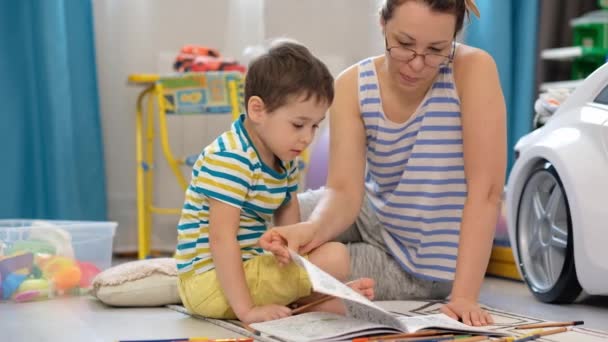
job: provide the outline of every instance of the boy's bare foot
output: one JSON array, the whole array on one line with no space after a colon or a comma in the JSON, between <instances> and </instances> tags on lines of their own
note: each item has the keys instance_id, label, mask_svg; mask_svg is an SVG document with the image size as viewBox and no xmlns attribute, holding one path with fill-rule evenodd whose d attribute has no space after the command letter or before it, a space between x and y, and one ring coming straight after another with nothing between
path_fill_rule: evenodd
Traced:
<instances>
[{"instance_id":1,"label":"boy's bare foot","mask_svg":"<svg viewBox=\"0 0 608 342\"><path fill-rule=\"evenodd\" d=\"M373 300L374 296L374 291L375 281L370 278L359 278L348 283L348 286L370 300Z\"/></svg>"}]
</instances>

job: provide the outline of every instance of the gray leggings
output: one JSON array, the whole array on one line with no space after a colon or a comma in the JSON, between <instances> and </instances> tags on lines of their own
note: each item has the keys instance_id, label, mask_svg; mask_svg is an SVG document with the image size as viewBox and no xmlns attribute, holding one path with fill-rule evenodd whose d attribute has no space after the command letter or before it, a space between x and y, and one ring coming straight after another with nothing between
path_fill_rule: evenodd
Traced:
<instances>
[{"instance_id":1,"label":"gray leggings","mask_svg":"<svg viewBox=\"0 0 608 342\"><path fill-rule=\"evenodd\" d=\"M404 270L393 258L389 253L381 234L382 226L366 199L355 223L335 239L346 244L351 256L351 278L356 279L362 277L368 277L376 280L375 295L375 300L401 300L424 299L445 299L449 294L452 287L452 282L444 282L421 279L413 276ZM307 220L322 196L323 189L306 191L298 195L302 220Z\"/></svg>"}]
</instances>

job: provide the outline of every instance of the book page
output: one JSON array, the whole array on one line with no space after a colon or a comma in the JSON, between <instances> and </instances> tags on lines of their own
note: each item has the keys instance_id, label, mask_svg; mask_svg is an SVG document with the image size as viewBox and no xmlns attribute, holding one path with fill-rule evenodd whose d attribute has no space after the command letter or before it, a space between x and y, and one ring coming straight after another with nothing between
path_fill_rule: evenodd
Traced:
<instances>
[{"instance_id":1,"label":"book page","mask_svg":"<svg viewBox=\"0 0 608 342\"><path fill-rule=\"evenodd\" d=\"M373 334L383 334L398 333L399 330L368 322L331 313L323 312L311 312L275 320L250 324L251 327L265 334L279 338L283 340L296 342L350 340L355 337Z\"/></svg>"},{"instance_id":2,"label":"book page","mask_svg":"<svg viewBox=\"0 0 608 342\"><path fill-rule=\"evenodd\" d=\"M359 303L379 311L390 315L389 313L346 285L313 264L305 258L296 253L291 250L289 250L292 260L307 271L314 291Z\"/></svg>"},{"instance_id":3,"label":"book page","mask_svg":"<svg viewBox=\"0 0 608 342\"><path fill-rule=\"evenodd\" d=\"M365 297L327 273L320 269L305 258L290 250L289 250L292 260L307 271L314 291L340 298L349 302L347 306L358 307L353 311L358 313L357 318L366 321L372 322L397 328L401 326L397 318Z\"/></svg>"},{"instance_id":4,"label":"book page","mask_svg":"<svg viewBox=\"0 0 608 342\"><path fill-rule=\"evenodd\" d=\"M415 332L423 329L434 328L459 332L469 332L490 335L500 335L495 331L487 330L482 328L470 326L459 322L444 314L434 314L430 315L405 317L399 317L397 318L405 329L407 327L407 332Z\"/></svg>"}]
</instances>

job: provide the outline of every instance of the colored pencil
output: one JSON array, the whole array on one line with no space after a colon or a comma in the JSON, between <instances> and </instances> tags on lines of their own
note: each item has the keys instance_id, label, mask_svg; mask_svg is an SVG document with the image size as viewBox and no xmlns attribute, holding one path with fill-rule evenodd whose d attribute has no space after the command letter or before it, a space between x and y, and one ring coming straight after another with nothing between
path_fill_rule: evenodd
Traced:
<instances>
[{"instance_id":1,"label":"colored pencil","mask_svg":"<svg viewBox=\"0 0 608 342\"><path fill-rule=\"evenodd\" d=\"M573 321L569 322L551 322L541 323L531 324L521 325L514 328L516 329L529 329L538 328L559 327L565 327L570 326L583 325L585 321Z\"/></svg>"},{"instance_id":2,"label":"colored pencil","mask_svg":"<svg viewBox=\"0 0 608 342\"><path fill-rule=\"evenodd\" d=\"M489 338L486 336L472 336L474 337L470 337L454 339L451 341L460 342L474 342L487 340Z\"/></svg>"},{"instance_id":3,"label":"colored pencil","mask_svg":"<svg viewBox=\"0 0 608 342\"><path fill-rule=\"evenodd\" d=\"M311 307L318 305L336 297L330 295L326 295L324 294L316 300L306 304L298 307L292 310L292 315L294 315L299 314L308 309ZM347 286L353 284L356 280L354 281L350 281L344 284L347 285Z\"/></svg>"},{"instance_id":4,"label":"colored pencil","mask_svg":"<svg viewBox=\"0 0 608 342\"><path fill-rule=\"evenodd\" d=\"M568 328L564 327L553 329L543 331L536 334L531 335L516 339L512 342L522 342L531 341L535 340L544 336L551 335L568 331Z\"/></svg>"},{"instance_id":5,"label":"colored pencil","mask_svg":"<svg viewBox=\"0 0 608 342\"><path fill-rule=\"evenodd\" d=\"M261 335L261 333L250 326L249 325L238 320L231 321L238 325L242 328L246 330L250 333L257 336Z\"/></svg>"},{"instance_id":6,"label":"colored pencil","mask_svg":"<svg viewBox=\"0 0 608 342\"><path fill-rule=\"evenodd\" d=\"M117 342L187 342L191 339L189 338L171 338L169 339L155 339L135 340L121 340ZM203 338L201 338L197 340L203 340Z\"/></svg>"},{"instance_id":7,"label":"colored pencil","mask_svg":"<svg viewBox=\"0 0 608 342\"><path fill-rule=\"evenodd\" d=\"M181 338L159 339L133 340L121 340L117 342L251 342L255 341L251 338L238 338L216 339L210 339L202 337L192 337L188 338Z\"/></svg>"},{"instance_id":8,"label":"colored pencil","mask_svg":"<svg viewBox=\"0 0 608 342\"><path fill-rule=\"evenodd\" d=\"M323 296L316 300L306 304L298 307L292 310L292 315L300 314L311 307L315 306L335 298L334 296L328 295L323 295Z\"/></svg>"},{"instance_id":9,"label":"colored pencil","mask_svg":"<svg viewBox=\"0 0 608 342\"><path fill-rule=\"evenodd\" d=\"M408 338L403 339L401 338L393 340L389 340L389 341L408 342L444 342L453 341L454 339L454 335L448 334L450 335L446 335L428 336L426 337Z\"/></svg>"}]
</instances>

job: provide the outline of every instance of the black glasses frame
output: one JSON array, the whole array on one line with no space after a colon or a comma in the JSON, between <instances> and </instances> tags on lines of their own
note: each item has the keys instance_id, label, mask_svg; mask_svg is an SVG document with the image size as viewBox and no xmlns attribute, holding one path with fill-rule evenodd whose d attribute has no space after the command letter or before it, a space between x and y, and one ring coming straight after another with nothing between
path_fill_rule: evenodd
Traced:
<instances>
[{"instance_id":1,"label":"black glasses frame","mask_svg":"<svg viewBox=\"0 0 608 342\"><path fill-rule=\"evenodd\" d=\"M455 36L452 42L452 52L448 55L444 55L436 53L419 53L413 49L408 48L401 46L396 46L388 47L388 40L385 34L385 48L388 53L392 58L391 49L395 48L404 49L413 52L413 56L409 60L405 61L406 60L399 60L406 63L410 62L419 56L422 56L425 65L431 67L439 67L448 64L453 61L455 53L456 43ZM436 66L433 66L426 63L426 55L433 55L442 57L447 58L447 63L442 63Z\"/></svg>"}]
</instances>

